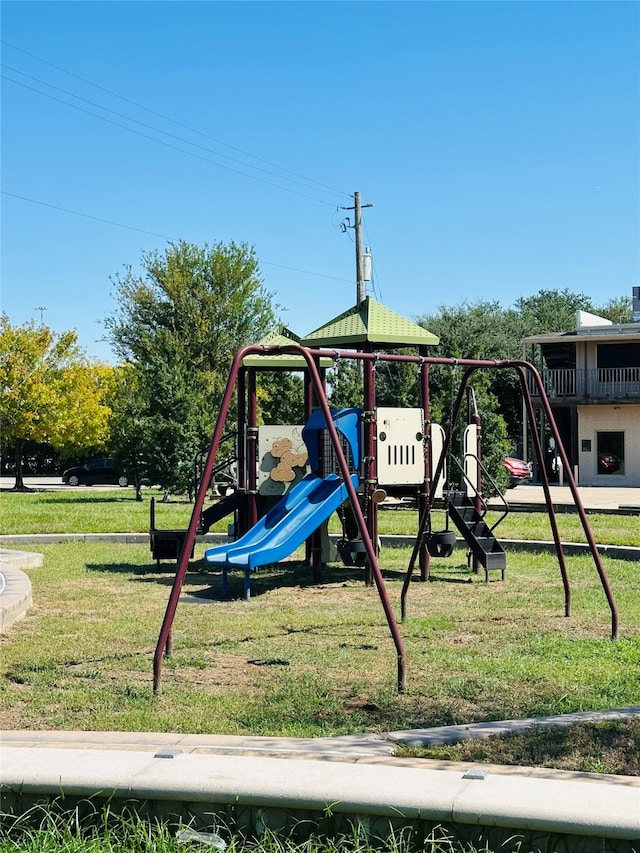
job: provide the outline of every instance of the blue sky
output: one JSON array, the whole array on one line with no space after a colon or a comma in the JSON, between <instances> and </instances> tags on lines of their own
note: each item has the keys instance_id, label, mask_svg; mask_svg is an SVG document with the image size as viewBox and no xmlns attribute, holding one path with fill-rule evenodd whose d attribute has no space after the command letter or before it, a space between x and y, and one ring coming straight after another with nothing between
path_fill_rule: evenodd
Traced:
<instances>
[{"instance_id":1,"label":"blue sky","mask_svg":"<svg viewBox=\"0 0 640 853\"><path fill-rule=\"evenodd\" d=\"M631 2L175 2L1 2L2 64L2 308L15 324L42 318L57 331L74 328L89 355L112 360L100 321L114 310L112 278L127 265L139 270L142 251L163 250L169 240L183 239L199 244L233 240L255 246L265 284L281 307L281 319L302 336L353 305L356 297L353 231L340 228L356 190L373 206L364 213L364 241L372 247L374 280L368 291L396 312L413 319L443 306L489 298L507 306L544 288L584 291L598 303L626 295L640 282L640 5Z\"/></svg>"}]
</instances>

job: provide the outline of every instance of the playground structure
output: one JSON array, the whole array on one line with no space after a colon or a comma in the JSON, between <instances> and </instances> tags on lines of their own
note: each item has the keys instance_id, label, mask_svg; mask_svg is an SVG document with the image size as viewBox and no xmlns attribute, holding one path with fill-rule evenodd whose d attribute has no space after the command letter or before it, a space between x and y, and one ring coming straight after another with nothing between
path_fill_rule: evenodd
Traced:
<instances>
[{"instance_id":1,"label":"playground structure","mask_svg":"<svg viewBox=\"0 0 640 853\"><path fill-rule=\"evenodd\" d=\"M611 637L617 637L618 620L615 602L538 372L528 362L441 358L428 355L428 346L438 342L434 336L368 298L301 342L277 334L271 341L244 347L234 357L188 528L182 540L177 568L154 656L154 692L160 691L163 656L172 654L172 623L197 534L233 511L235 542L206 551L205 562L221 570L224 594L229 570L245 570L245 598L249 595L250 573L258 566L279 562L305 542L307 562L311 564L314 580L319 582L327 551L323 544L323 527L334 510L347 507L352 521L348 537L343 539L341 553L364 567L365 579L376 586L396 651L398 691L405 691L406 665L403 642L379 567L378 508L387 488L413 488L418 502L418 523L414 545L402 588L401 617L406 618L408 593L417 562L422 580L428 579L431 556L447 556L456 538L451 530L433 531L432 514L436 500L446 500L447 516L458 528L469 548L475 569L499 570L503 579L507 557L484 517L487 508L481 493L482 465L479 450L480 419L472 404L469 408L461 490L444 490L446 464L449 459L455 427L465 399L471 400L470 379L477 370L514 370L519 378L527 420L534 427L535 417L529 388L536 388L567 474L567 479L611 613ZM302 431L311 469L275 502L261 497L258 486L258 426L256 372L261 369L287 369L305 374L305 424ZM421 405L412 410L376 407L376 370L381 363L406 363L416 365ZM204 504L216 465L234 392L238 394L237 491L206 510ZM363 409L332 410L328 404L325 369L341 359L354 359L362 365ZM464 368L447 433L429 419L429 368L435 365ZM544 464L539 467L563 584L565 616L570 616L571 590ZM543 453L536 428L530 432L536 460L542 461ZM416 356L386 351L408 347L417 348ZM346 345L354 349L332 348Z\"/></svg>"}]
</instances>

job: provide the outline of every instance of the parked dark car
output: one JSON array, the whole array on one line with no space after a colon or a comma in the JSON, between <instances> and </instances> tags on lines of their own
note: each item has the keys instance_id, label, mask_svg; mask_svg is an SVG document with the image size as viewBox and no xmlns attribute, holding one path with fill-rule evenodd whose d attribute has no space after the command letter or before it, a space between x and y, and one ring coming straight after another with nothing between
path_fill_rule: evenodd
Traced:
<instances>
[{"instance_id":1,"label":"parked dark car","mask_svg":"<svg viewBox=\"0 0 640 853\"><path fill-rule=\"evenodd\" d=\"M128 478L119 472L115 460L108 458L95 458L84 464L67 469L62 474L62 482L71 486L86 485L94 485L111 484L126 487L128 483Z\"/></svg>"},{"instance_id":2,"label":"parked dark car","mask_svg":"<svg viewBox=\"0 0 640 853\"><path fill-rule=\"evenodd\" d=\"M504 457L504 464L510 478L510 485L512 488L529 481L532 475L530 467L524 460L514 457Z\"/></svg>"}]
</instances>

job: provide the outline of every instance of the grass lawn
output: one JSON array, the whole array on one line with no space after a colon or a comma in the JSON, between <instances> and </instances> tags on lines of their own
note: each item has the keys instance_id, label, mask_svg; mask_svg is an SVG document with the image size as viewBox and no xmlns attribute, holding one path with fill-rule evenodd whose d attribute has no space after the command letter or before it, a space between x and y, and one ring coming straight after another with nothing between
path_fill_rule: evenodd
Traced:
<instances>
[{"instance_id":1,"label":"grass lawn","mask_svg":"<svg viewBox=\"0 0 640 853\"><path fill-rule=\"evenodd\" d=\"M400 697L395 690L395 653L376 590L364 587L359 570L329 565L322 586L313 585L309 570L297 560L259 571L252 582L252 601L241 600L242 575L230 574L230 600L220 600L220 574L205 571L200 545L185 584L174 627L174 654L164 665L162 695L152 695L151 662L172 579L170 563L158 572L146 546L75 542L41 547L45 565L31 571L34 606L2 639L3 677L0 683L0 725L4 728L118 729L307 736L410 728L624 706L637 703L640 689L640 577L635 562L604 560L620 615L620 639L609 640L610 614L591 560L585 556L567 559L573 594L573 616L565 619L558 564L552 555L508 554L507 581L487 584L467 571L463 550L432 564L433 583L412 583L408 601L408 618L401 628L407 652L407 693ZM119 492L0 494L4 530L146 530L148 505ZM410 550L385 547L380 560L395 613ZM186 525L192 506L178 502L160 505L158 512L170 516L162 526ZM606 516L606 539L630 537L629 517ZM382 525L399 524L412 513L383 512ZM513 514L513 524L522 521L525 535L531 524L531 515ZM560 521L578 521L562 514Z\"/></svg>"},{"instance_id":2,"label":"grass lawn","mask_svg":"<svg viewBox=\"0 0 640 853\"><path fill-rule=\"evenodd\" d=\"M640 626L640 580L635 563L607 560L607 568L620 613L620 639L609 640L609 611L590 559L578 557L567 560L573 585L573 616L565 619L558 565L550 555L509 555L506 583L469 575L464 557L433 562L433 583L413 583L409 594L409 615L402 628L407 654L408 690L402 697L395 692L395 652L375 589L364 587L357 570L329 566L322 586L312 585L309 569L295 560L258 573L252 584L252 601L241 600L241 574L230 574L231 601L220 600L220 574L205 572L202 561L187 576L174 627L174 655L164 665L162 695L152 696L151 662L172 579L170 571L158 572L146 546L76 542L42 547L44 566L31 570L34 606L2 639L3 677L0 687L0 712L4 728L67 728L211 732L237 734L311 736L420 727L621 706L637 703ZM388 548L380 559L396 612L409 549Z\"/></svg>"},{"instance_id":3,"label":"grass lawn","mask_svg":"<svg viewBox=\"0 0 640 853\"><path fill-rule=\"evenodd\" d=\"M144 501L136 502L133 490L97 491L83 488L79 490L32 493L0 492L0 534L57 533L147 532L149 528L149 499L153 494L156 498L156 525L161 528L187 528L193 505L185 499L172 498L162 503L160 492L151 488L143 490ZM588 516L596 541L605 544L640 546L640 521L638 516L616 516L593 513ZM496 529L497 536L506 539L553 540L549 520L545 513L524 513L512 512ZM380 534L416 535L418 526L418 512L402 510L380 512ZM570 513L556 515L562 540L584 542L585 538L578 515ZM444 513L434 512L434 530L444 526ZM213 526L212 531L226 532L228 519L224 519ZM340 530L339 522L334 515L330 529L337 534ZM490 525L497 520L499 514L491 513L487 517Z\"/></svg>"},{"instance_id":4,"label":"grass lawn","mask_svg":"<svg viewBox=\"0 0 640 853\"><path fill-rule=\"evenodd\" d=\"M2 657L0 685L0 728L156 731L309 737L384 731L636 705L640 694L640 576L636 562L604 560L620 613L620 638L610 641L610 612L591 560L581 556L566 559L573 592L573 615L564 618L562 588L556 559L547 554L509 554L505 583L469 574L462 549L447 560L432 560L432 583L412 583L407 620L401 626L407 654L407 693L397 695L395 652L376 591L362 584L361 570L329 565L321 585L313 585L310 571L298 558L259 571L252 582L252 600L243 601L241 574L230 574L230 599L220 598L220 574L205 571L200 544L184 586L174 625L174 654L164 665L162 694L152 695L152 658L173 577L169 563L159 572L146 545L74 542L37 548L46 555L43 566L30 570L34 604L25 617L0 638ZM549 766L608 773L639 775L640 721L539 730L515 736L402 753L442 759ZM148 506L120 493L0 494L4 532L145 531L148 525ZM136 821L114 827L101 819L98 836L47 813L44 826L5 826L0 852L33 851L148 850L169 853L185 848L168 830ZM301 848L281 837L252 842L229 838L229 851L370 853L370 841L356 837L306 842ZM380 562L394 610L399 614L400 593L410 549L384 547ZM637 544L637 519L603 515L601 540ZM189 503L160 504L158 523L164 526L187 526ZM526 538L541 520L514 514L514 538ZM429 846L432 853L474 853L474 848L445 843ZM382 513L383 528L387 524L402 525L404 513ZM403 838L384 841L384 850L410 850Z\"/></svg>"}]
</instances>

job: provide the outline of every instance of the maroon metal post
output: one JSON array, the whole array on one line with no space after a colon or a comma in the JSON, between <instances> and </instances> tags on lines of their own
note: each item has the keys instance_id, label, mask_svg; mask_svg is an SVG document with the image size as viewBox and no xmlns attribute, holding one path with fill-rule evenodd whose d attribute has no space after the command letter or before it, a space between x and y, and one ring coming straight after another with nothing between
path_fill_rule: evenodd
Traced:
<instances>
[{"instance_id":1,"label":"maroon metal post","mask_svg":"<svg viewBox=\"0 0 640 853\"><path fill-rule=\"evenodd\" d=\"M233 361L215 429L192 512L191 518L183 544L175 576L154 655L154 674L153 689L155 694L160 693L161 687L162 655L171 653L171 631L180 593L189 562L191 552L195 542L197 529L211 478L216 456L224 428L238 374L245 354L253 348L238 351Z\"/></svg>"},{"instance_id":2,"label":"maroon metal post","mask_svg":"<svg viewBox=\"0 0 640 853\"><path fill-rule=\"evenodd\" d=\"M364 415L364 493L366 512L367 529L376 554L378 554L378 506L372 499L373 493L377 486L376 446L377 440L376 403L376 366L377 356L373 352L371 344L367 344L364 352L372 353L373 357L365 361L363 367ZM368 585L373 585L372 568L367 561L365 569L365 580Z\"/></svg>"},{"instance_id":3,"label":"maroon metal post","mask_svg":"<svg viewBox=\"0 0 640 853\"><path fill-rule=\"evenodd\" d=\"M256 461L258 453L257 444L258 435L257 410L256 368L251 366L248 373L247 430L246 434L248 471L247 481L248 485L248 506L247 530L252 528L258 521L257 501L257 480ZM243 535L246 530L240 531Z\"/></svg>"},{"instance_id":4,"label":"maroon metal post","mask_svg":"<svg viewBox=\"0 0 640 853\"><path fill-rule=\"evenodd\" d=\"M524 370L517 369L523 394L524 401L536 456L551 528L559 564L563 584L565 601L565 616L569 617L571 609L571 591L564 553L550 490L550 486L548 476L544 462L544 453L536 427L534 411L530 393L527 384Z\"/></svg>"},{"instance_id":5,"label":"maroon metal post","mask_svg":"<svg viewBox=\"0 0 640 853\"><path fill-rule=\"evenodd\" d=\"M596 567L611 613L611 638L616 639L618 635L618 613L614 598L602 560L585 512L566 452L562 443L558 428L539 373L533 365L523 361L515 362L524 371L528 371L535 383L550 427L552 431L564 468L566 478Z\"/></svg>"},{"instance_id":6,"label":"maroon metal post","mask_svg":"<svg viewBox=\"0 0 640 853\"><path fill-rule=\"evenodd\" d=\"M247 481L247 442L245 432L245 428L247 421L247 368L243 366L238 372L237 389L237 435L236 439L238 460L237 471L238 489L245 494L245 499L241 505L234 514L234 538L238 538L248 526Z\"/></svg>"},{"instance_id":7,"label":"maroon metal post","mask_svg":"<svg viewBox=\"0 0 640 853\"><path fill-rule=\"evenodd\" d=\"M421 492L418 499L418 519L424 515L429 505L431 468L431 440L430 417L429 380L429 366L424 358L423 347L419 348L420 360L418 369L419 375L420 392L423 412L424 429L425 433L423 446L424 460L424 478ZM430 574L430 555L422 540L419 545L419 556L420 578L423 582L428 581Z\"/></svg>"},{"instance_id":8,"label":"maroon metal post","mask_svg":"<svg viewBox=\"0 0 640 853\"><path fill-rule=\"evenodd\" d=\"M302 354L307 362L311 378L318 395L318 402L323 414L329 435L339 466L364 546L366 555L372 569L375 582L397 653L397 678L398 692L404 692L406 680L404 644L394 616L379 566L376 551L370 537L348 466L331 413L327 398L323 391L321 380L312 356L314 353L297 346L293 345L282 350Z\"/></svg>"},{"instance_id":9,"label":"maroon metal post","mask_svg":"<svg viewBox=\"0 0 640 853\"><path fill-rule=\"evenodd\" d=\"M313 390L308 370L305 370L304 375L304 424L309 420L313 410ZM305 542L305 564L312 566L315 573L315 567L313 567L313 547L312 538L308 538Z\"/></svg>"}]
</instances>

